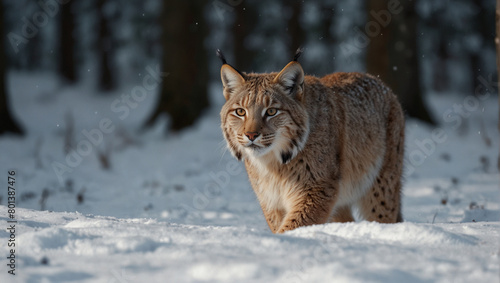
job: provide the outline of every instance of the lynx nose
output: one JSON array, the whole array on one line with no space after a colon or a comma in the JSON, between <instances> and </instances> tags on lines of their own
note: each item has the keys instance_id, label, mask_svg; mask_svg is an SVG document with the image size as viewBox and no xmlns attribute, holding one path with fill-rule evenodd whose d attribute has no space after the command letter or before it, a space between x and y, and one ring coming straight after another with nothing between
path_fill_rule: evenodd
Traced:
<instances>
[{"instance_id":1,"label":"lynx nose","mask_svg":"<svg viewBox=\"0 0 500 283\"><path fill-rule=\"evenodd\" d=\"M253 132L246 132L245 134L250 141L254 141L260 134L261 133Z\"/></svg>"}]
</instances>

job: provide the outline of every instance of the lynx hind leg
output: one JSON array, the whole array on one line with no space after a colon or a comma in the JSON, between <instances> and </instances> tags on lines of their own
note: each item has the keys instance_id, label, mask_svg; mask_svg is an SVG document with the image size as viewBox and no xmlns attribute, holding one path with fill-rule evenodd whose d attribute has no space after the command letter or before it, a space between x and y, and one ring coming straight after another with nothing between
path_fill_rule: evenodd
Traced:
<instances>
[{"instance_id":1,"label":"lynx hind leg","mask_svg":"<svg viewBox=\"0 0 500 283\"><path fill-rule=\"evenodd\" d=\"M404 152L404 119L400 109L395 107L388 119L387 132L386 151L382 167L371 188L366 195L361 198L358 204L360 215L365 219L369 221L375 221L383 223L394 223L403 221L401 210L401 197L402 175Z\"/></svg>"},{"instance_id":2,"label":"lynx hind leg","mask_svg":"<svg viewBox=\"0 0 500 283\"><path fill-rule=\"evenodd\" d=\"M399 177L393 176L391 172L387 170L383 170L376 180L375 183L365 196L362 197L358 206L361 217L369 221L375 221L383 223L394 223L403 221L401 213L400 192L401 184L399 180L391 181L390 178L399 179Z\"/></svg>"}]
</instances>

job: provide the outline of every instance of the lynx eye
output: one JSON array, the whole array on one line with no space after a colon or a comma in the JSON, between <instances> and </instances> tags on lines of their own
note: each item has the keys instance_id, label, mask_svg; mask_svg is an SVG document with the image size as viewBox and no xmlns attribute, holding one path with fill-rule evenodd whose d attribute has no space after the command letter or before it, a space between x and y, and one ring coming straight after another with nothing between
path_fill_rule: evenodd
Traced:
<instances>
[{"instance_id":1,"label":"lynx eye","mask_svg":"<svg viewBox=\"0 0 500 283\"><path fill-rule=\"evenodd\" d=\"M266 115L268 116L272 116L276 115L278 110L275 108L269 108L268 110L267 108Z\"/></svg>"},{"instance_id":2,"label":"lynx eye","mask_svg":"<svg viewBox=\"0 0 500 283\"><path fill-rule=\"evenodd\" d=\"M241 116L239 117L244 116L245 116L246 112L243 108L237 108L235 111L236 115Z\"/></svg>"}]
</instances>

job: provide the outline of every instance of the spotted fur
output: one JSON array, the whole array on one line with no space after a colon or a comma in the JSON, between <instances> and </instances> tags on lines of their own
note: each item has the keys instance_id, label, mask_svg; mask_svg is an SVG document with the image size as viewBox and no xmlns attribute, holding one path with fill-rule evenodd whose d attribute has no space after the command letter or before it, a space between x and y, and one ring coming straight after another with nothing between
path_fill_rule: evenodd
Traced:
<instances>
[{"instance_id":1,"label":"spotted fur","mask_svg":"<svg viewBox=\"0 0 500 283\"><path fill-rule=\"evenodd\" d=\"M229 149L238 160L244 160L251 184L258 198L270 229L276 234L302 226L323 223L331 221L340 222L353 221L352 209L357 208L362 219L387 223L402 222L400 199L404 136L404 119L400 104L393 92L378 79L370 75L358 73L334 73L321 78L305 76L301 66L294 58L280 73L247 74L238 71L226 63L224 58L221 74L226 101L221 111L221 127ZM277 114L270 116L265 113L274 113L275 108ZM245 112L243 116L236 114Z\"/></svg>"}]
</instances>

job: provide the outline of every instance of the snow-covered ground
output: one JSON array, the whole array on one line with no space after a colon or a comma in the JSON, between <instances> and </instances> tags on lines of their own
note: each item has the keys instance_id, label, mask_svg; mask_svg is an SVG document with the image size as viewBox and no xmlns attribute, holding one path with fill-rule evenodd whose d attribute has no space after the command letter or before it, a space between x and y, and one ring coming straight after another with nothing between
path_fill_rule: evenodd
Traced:
<instances>
[{"instance_id":1,"label":"snow-covered ground","mask_svg":"<svg viewBox=\"0 0 500 283\"><path fill-rule=\"evenodd\" d=\"M500 282L500 194L497 164L499 141L496 127L498 120L498 103L496 95L483 100L455 95L431 95L428 100L440 125L434 128L413 120L407 122L407 168L403 200L404 223L386 225L367 222L340 224L335 223L301 228L279 235L272 234L268 228L241 163L236 162L226 150L219 126L218 110L223 98L216 84L212 89L213 106L195 126L180 133L163 136L160 131L166 121L149 130L137 131L155 102L154 88L143 100L115 101L120 94L130 94L140 83L128 87L113 95L103 96L82 85L70 88L61 86L53 76L10 73L9 84L16 115L28 132L26 137L0 136L0 164L1 184L0 219L3 227L8 227L7 180L9 169L16 172L15 276L8 274L8 243L11 233L5 229L0 230L0 282L380 282ZM75 150L66 155L64 145L70 145ZM106 160L110 168L104 169L102 160Z\"/></svg>"}]
</instances>

